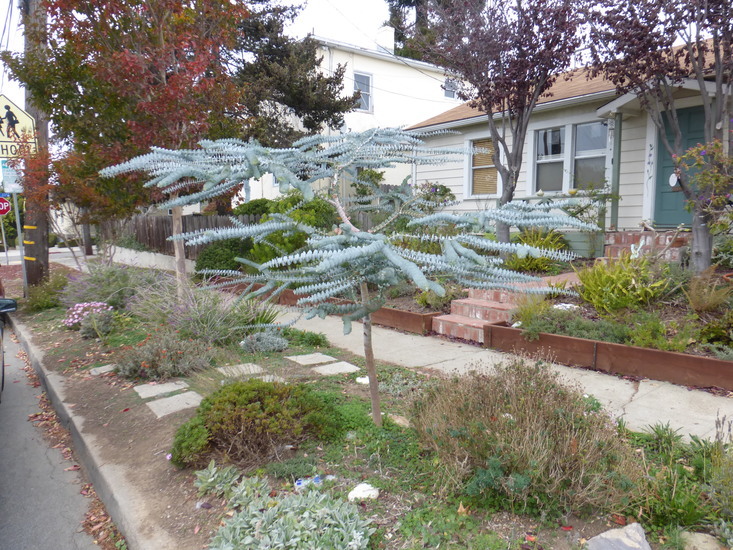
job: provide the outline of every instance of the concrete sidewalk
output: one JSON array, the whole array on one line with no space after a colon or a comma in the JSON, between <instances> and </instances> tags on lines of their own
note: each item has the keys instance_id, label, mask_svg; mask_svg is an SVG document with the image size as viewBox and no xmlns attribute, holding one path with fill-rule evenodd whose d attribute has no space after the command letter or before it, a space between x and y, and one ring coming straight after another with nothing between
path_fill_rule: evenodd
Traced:
<instances>
[{"instance_id":1,"label":"concrete sidewalk","mask_svg":"<svg viewBox=\"0 0 733 550\"><path fill-rule=\"evenodd\" d=\"M690 435L712 439L715 435L716 418L725 416L733 421L733 396L719 396L703 391L654 380L629 381L615 376L584 369L555 365L562 378L578 384L584 392L597 398L614 417L624 419L628 427L635 431L647 431L649 426L667 423L686 437ZM426 337L373 326L374 353L377 360L392 363L409 368L429 369L448 375L462 375L472 370L488 373L499 363L513 359L515 356L435 336ZM351 335L344 335L341 318L330 316L325 319L298 320L295 326L300 329L324 333L333 345L360 356L364 356L361 324L354 323ZM283 319L292 319L296 314L288 313Z\"/></svg>"}]
</instances>

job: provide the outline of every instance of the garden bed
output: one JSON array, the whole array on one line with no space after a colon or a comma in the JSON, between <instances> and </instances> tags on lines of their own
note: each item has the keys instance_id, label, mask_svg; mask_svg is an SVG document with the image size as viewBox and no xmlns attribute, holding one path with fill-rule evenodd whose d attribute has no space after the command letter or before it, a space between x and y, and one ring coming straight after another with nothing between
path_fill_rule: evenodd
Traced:
<instances>
[{"instance_id":1,"label":"garden bed","mask_svg":"<svg viewBox=\"0 0 733 550\"><path fill-rule=\"evenodd\" d=\"M371 319L374 324L402 330L408 332L425 335L432 331L432 321L434 317L442 314L442 312L423 312L411 311L387 307L383 307L372 314ZM279 305L291 306L295 306L299 297L292 289L286 289L279 294L278 301ZM245 291L248 285L242 283L226 287L227 292L240 293ZM343 303L347 303L344 299Z\"/></svg>"},{"instance_id":2,"label":"garden bed","mask_svg":"<svg viewBox=\"0 0 733 550\"><path fill-rule=\"evenodd\" d=\"M484 328L484 337L485 347L507 352L526 354L546 354L555 361L563 364L594 369L614 374L654 379L687 386L706 387L719 387L733 392L733 362L709 357L693 356L686 354L545 333L540 333L537 340L527 340L521 329L498 325L489 325Z\"/></svg>"}]
</instances>

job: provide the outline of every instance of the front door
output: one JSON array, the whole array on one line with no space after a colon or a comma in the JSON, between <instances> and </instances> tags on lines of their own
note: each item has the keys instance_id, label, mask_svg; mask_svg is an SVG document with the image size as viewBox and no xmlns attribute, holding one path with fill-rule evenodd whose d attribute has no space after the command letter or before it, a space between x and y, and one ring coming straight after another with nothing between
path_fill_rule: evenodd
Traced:
<instances>
[{"instance_id":1,"label":"front door","mask_svg":"<svg viewBox=\"0 0 733 550\"><path fill-rule=\"evenodd\" d=\"M679 186L672 187L669 182L674 172L674 165L671 156L661 142L661 135L659 141L659 161L657 173L654 224L658 227L675 227L680 224L691 225L691 214L685 209L686 199ZM683 138L683 148L687 149L704 141L704 114L702 106L678 110L678 117ZM672 133L667 131L668 139L673 140Z\"/></svg>"}]
</instances>

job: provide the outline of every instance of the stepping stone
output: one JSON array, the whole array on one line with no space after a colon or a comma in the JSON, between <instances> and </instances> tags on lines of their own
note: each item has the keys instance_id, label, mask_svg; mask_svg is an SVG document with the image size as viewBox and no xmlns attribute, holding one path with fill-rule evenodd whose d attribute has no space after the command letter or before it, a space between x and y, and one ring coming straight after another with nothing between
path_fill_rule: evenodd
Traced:
<instances>
[{"instance_id":1,"label":"stepping stone","mask_svg":"<svg viewBox=\"0 0 733 550\"><path fill-rule=\"evenodd\" d=\"M169 397L158 399L145 403L158 418L190 408L196 407L202 402L202 396L195 392L190 391Z\"/></svg>"},{"instance_id":2,"label":"stepping stone","mask_svg":"<svg viewBox=\"0 0 733 550\"><path fill-rule=\"evenodd\" d=\"M318 367L314 367L312 370L322 375L327 375L342 374L356 372L360 370L360 368L354 365L344 361L339 361L339 362L323 365Z\"/></svg>"},{"instance_id":3,"label":"stepping stone","mask_svg":"<svg viewBox=\"0 0 733 550\"><path fill-rule=\"evenodd\" d=\"M184 389L188 387L187 383L183 381L176 381L159 384L153 383L144 384L134 387L134 389L142 399L145 399L170 393Z\"/></svg>"},{"instance_id":4,"label":"stepping stone","mask_svg":"<svg viewBox=\"0 0 733 550\"><path fill-rule=\"evenodd\" d=\"M113 372L116 366L116 365L112 364L96 367L89 370L89 373L93 376L97 376L111 372Z\"/></svg>"},{"instance_id":5,"label":"stepping stone","mask_svg":"<svg viewBox=\"0 0 733 550\"><path fill-rule=\"evenodd\" d=\"M287 356L286 358L304 366L316 365L321 364L328 363L336 361L336 359L330 356L320 353L313 353L311 354L307 354L295 356Z\"/></svg>"},{"instance_id":6,"label":"stepping stone","mask_svg":"<svg viewBox=\"0 0 733 550\"><path fill-rule=\"evenodd\" d=\"M253 363L246 363L244 364L234 365L222 367L218 367L217 370L225 376L233 378L263 373L263 368Z\"/></svg>"}]
</instances>

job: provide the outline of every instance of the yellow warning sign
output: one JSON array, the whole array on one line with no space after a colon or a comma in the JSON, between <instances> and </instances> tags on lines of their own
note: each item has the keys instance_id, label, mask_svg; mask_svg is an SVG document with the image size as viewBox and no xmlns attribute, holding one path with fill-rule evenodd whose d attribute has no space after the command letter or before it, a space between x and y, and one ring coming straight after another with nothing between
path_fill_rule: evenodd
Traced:
<instances>
[{"instance_id":1,"label":"yellow warning sign","mask_svg":"<svg viewBox=\"0 0 733 550\"><path fill-rule=\"evenodd\" d=\"M22 144L32 145L32 151L35 151L37 147L35 128L35 120L4 95L0 94L0 158L14 158L19 156Z\"/></svg>"}]
</instances>

